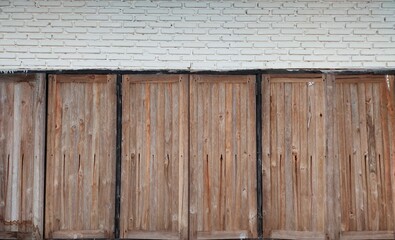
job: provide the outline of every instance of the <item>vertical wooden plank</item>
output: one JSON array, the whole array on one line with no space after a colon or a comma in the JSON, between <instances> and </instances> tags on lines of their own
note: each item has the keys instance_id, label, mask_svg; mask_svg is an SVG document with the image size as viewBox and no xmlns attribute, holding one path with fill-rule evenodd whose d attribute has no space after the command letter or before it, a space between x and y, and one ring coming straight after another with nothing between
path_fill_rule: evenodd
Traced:
<instances>
[{"instance_id":1,"label":"vertical wooden plank","mask_svg":"<svg viewBox=\"0 0 395 240\"><path fill-rule=\"evenodd\" d=\"M179 79L180 93L179 103L180 108L179 112L180 116L179 124L180 128L179 153L180 153L179 162L179 172L180 176L179 181L180 201L179 199L180 213L179 228L181 239L188 239L189 217L188 211L190 211L189 206L189 187L188 183L192 183L189 178L191 169L190 166L190 152L189 154L191 144L189 139L190 137L190 125L189 127L190 118L189 107L191 99L188 95L190 81L188 75L181 75Z\"/></svg>"},{"instance_id":2,"label":"vertical wooden plank","mask_svg":"<svg viewBox=\"0 0 395 240\"><path fill-rule=\"evenodd\" d=\"M248 152L249 156L248 161L248 171L251 178L248 178L248 189L249 207L250 205L249 214L249 231L252 237L258 237L257 228L257 204L256 200L257 198L256 193L257 195L256 187L257 189L256 174L256 167L257 169L256 160L256 151L257 153L256 144L256 100L255 96L256 90L256 80L255 76L250 76L247 78L248 94L249 97L248 104L247 127L249 143L248 141Z\"/></svg>"},{"instance_id":3,"label":"vertical wooden plank","mask_svg":"<svg viewBox=\"0 0 395 240\"><path fill-rule=\"evenodd\" d=\"M52 171L54 162L54 142L55 122L56 84L56 79L54 75L49 75L48 88L48 101L47 124L48 124L47 129L47 149L48 149L47 153L46 176L46 194L45 219L47 219L45 222L45 227L46 231L45 234L45 238L49 238L52 237L50 233L51 233L50 229L53 229L53 225L52 221L54 208L53 207L53 197L54 191L53 178L54 176Z\"/></svg>"},{"instance_id":4,"label":"vertical wooden plank","mask_svg":"<svg viewBox=\"0 0 395 240\"><path fill-rule=\"evenodd\" d=\"M384 76L382 83L373 83L372 95L373 97L373 113L374 131L376 158L376 165L377 173L376 171L377 189L377 214L376 212L377 220L376 225L378 230L387 230L387 205L385 189L385 171L383 157L383 135L381 125L381 121L382 117L381 112L381 90L380 92L381 85L385 84L384 81Z\"/></svg>"},{"instance_id":5,"label":"vertical wooden plank","mask_svg":"<svg viewBox=\"0 0 395 240\"><path fill-rule=\"evenodd\" d=\"M345 144L346 154L346 173L349 192L347 201L350 203L348 209L349 211L347 215L349 220L349 229L356 230L357 228L357 219L356 208L359 207L356 201L356 194L355 189L356 183L354 167L355 169L355 159L354 154L352 150L353 148L353 136L351 118L352 120L351 107L352 101L350 88L350 84L343 84L343 95L345 107L345 134L346 140Z\"/></svg>"},{"instance_id":6,"label":"vertical wooden plank","mask_svg":"<svg viewBox=\"0 0 395 240\"><path fill-rule=\"evenodd\" d=\"M233 181L232 174L232 161L233 157L232 140L233 136L232 131L233 120L232 113L232 102L233 98L232 85L230 84L225 84L225 107L226 111L225 116L225 187L225 194L226 192L225 201L225 207L226 211L225 218L225 230L231 230L232 212L233 201L232 197L234 193Z\"/></svg>"},{"instance_id":7,"label":"vertical wooden plank","mask_svg":"<svg viewBox=\"0 0 395 240\"><path fill-rule=\"evenodd\" d=\"M387 84L387 95L386 93L387 99L387 107L389 122L389 128L390 137L395 135L395 76L393 75L388 75L386 76ZM391 164L390 162L392 188L392 198L393 206L392 204L393 210L393 218L395 218L395 203L394 205L395 197L395 144L395 140L391 137L390 140L390 158ZM395 223L394 225L394 230L395 228Z\"/></svg>"},{"instance_id":8,"label":"vertical wooden plank","mask_svg":"<svg viewBox=\"0 0 395 240\"><path fill-rule=\"evenodd\" d=\"M336 104L338 100L336 94L337 92L334 75L330 74L325 74L325 104L326 110L324 114L325 116L326 142L326 157L325 161L326 177L326 199L325 222L325 232L330 239L338 239L340 236L340 221L339 217L341 213L340 206L340 170L339 166L337 141L335 137L337 133L337 126L338 116L336 115L339 111Z\"/></svg>"},{"instance_id":9,"label":"vertical wooden plank","mask_svg":"<svg viewBox=\"0 0 395 240\"><path fill-rule=\"evenodd\" d=\"M32 211L33 221L33 225L38 228L39 233L37 237L39 238L43 237L43 227L44 205L43 207L44 199L44 178L45 168L44 164L45 146L45 120L46 98L46 83L47 83L45 74L36 74L36 81L34 93L33 113L34 131L33 135L34 137L34 147L33 154L34 158L33 163L33 170L34 174L33 185L33 202L32 200L33 207Z\"/></svg>"},{"instance_id":10,"label":"vertical wooden plank","mask_svg":"<svg viewBox=\"0 0 395 240\"><path fill-rule=\"evenodd\" d=\"M220 184L219 189L219 223L220 221L219 228L224 230L225 224L226 203L225 199L226 195L226 189L225 191L226 186L225 182L226 178L225 169L226 171L225 164L225 142L222 137L226 135L225 129L226 109L225 104L226 94L225 87L225 83L219 82L219 113L220 117L219 122L219 136L222 136L218 143L219 153L219 173L220 175L219 180Z\"/></svg>"},{"instance_id":11,"label":"vertical wooden plank","mask_svg":"<svg viewBox=\"0 0 395 240\"><path fill-rule=\"evenodd\" d=\"M362 163L361 159L362 159L360 151L360 142L361 137L359 125L358 97L358 92L356 84L350 84L351 102L351 111L352 131L353 143L352 143L354 159L353 161L355 165L354 166L355 190L356 212L357 230L361 230L365 229L366 220L365 215L366 207L363 200L364 199L363 190L363 181L362 176L358 173L362 173Z\"/></svg>"},{"instance_id":12,"label":"vertical wooden plank","mask_svg":"<svg viewBox=\"0 0 395 240\"><path fill-rule=\"evenodd\" d=\"M387 223L387 229L393 229L394 227L393 221L394 213L392 210L393 206L392 187L392 182L393 176L392 178L391 172L392 162L390 154L390 146L391 142L389 128L389 120L388 107L389 105L388 100L388 96L389 92L388 89L387 84L380 84L380 92L379 96L381 96L380 102L381 106L381 127L383 135L383 158L385 169L385 182L384 187L386 192L387 200L387 209L386 213Z\"/></svg>"},{"instance_id":13,"label":"vertical wooden plank","mask_svg":"<svg viewBox=\"0 0 395 240\"><path fill-rule=\"evenodd\" d=\"M316 93L315 97L316 107L315 115L316 121L316 134L315 138L316 144L317 178L316 189L317 195L316 199L317 213L317 231L321 232L325 232L325 219L326 197L326 177L318 177L321 176L325 176L326 170L325 172L326 140L325 117L326 113L325 102L325 95L324 80L316 83Z\"/></svg>"},{"instance_id":14,"label":"vertical wooden plank","mask_svg":"<svg viewBox=\"0 0 395 240\"><path fill-rule=\"evenodd\" d=\"M311 210L308 228L314 231L317 231L318 210L316 205L317 201L317 186L318 176L317 167L318 163L317 156L317 143L315 137L316 137L317 119L315 114L317 110L315 97L316 95L316 83L312 82L308 82L307 85L307 144L308 142L307 148L308 160L307 158L308 180L308 192L312 195L309 199L310 209Z\"/></svg>"},{"instance_id":15,"label":"vertical wooden plank","mask_svg":"<svg viewBox=\"0 0 395 240\"><path fill-rule=\"evenodd\" d=\"M300 193L301 189L300 168L300 154L301 148L306 146L300 146L300 86L299 82L292 84L291 114L292 124L291 129L292 127L291 138L291 158L292 158L291 162L292 166L291 165L293 188L293 198L294 224L293 230L299 230L299 220L301 212L301 206L302 204L300 200L301 196Z\"/></svg>"},{"instance_id":16,"label":"vertical wooden plank","mask_svg":"<svg viewBox=\"0 0 395 240\"><path fill-rule=\"evenodd\" d=\"M309 105L307 87L307 83L301 83L299 91L300 91L300 128L300 137L301 141L300 143L301 147L300 158L300 166L301 194L301 201L304 203L301 207L301 212L299 229L303 231L307 231L310 227L310 215L311 211L310 196L310 187L309 183L310 179L309 174L310 158L308 154L308 135L309 113Z\"/></svg>"},{"instance_id":17,"label":"vertical wooden plank","mask_svg":"<svg viewBox=\"0 0 395 240\"><path fill-rule=\"evenodd\" d=\"M285 207L286 198L285 185L286 187L285 177L286 173L285 172L285 114L284 91L284 83L276 83L277 99L277 149L279 173L278 179L279 189L279 225L281 229L285 229L286 213L286 205Z\"/></svg>"},{"instance_id":18,"label":"vertical wooden plank","mask_svg":"<svg viewBox=\"0 0 395 240\"><path fill-rule=\"evenodd\" d=\"M293 188L294 188L293 181L293 170L292 147L292 130L294 120L292 117L292 99L293 95L291 83L284 83L284 103L285 101L284 109L285 127L284 142L285 144L284 149L285 179L285 230L294 230L295 226L295 214L294 197L295 199Z\"/></svg>"},{"instance_id":19,"label":"vertical wooden plank","mask_svg":"<svg viewBox=\"0 0 395 240\"><path fill-rule=\"evenodd\" d=\"M272 198L271 200L272 206L272 214L270 214L270 219L272 219L271 229L279 229L280 225L279 224L279 218L278 214L280 210L279 201L279 186L278 182L279 174L279 167L277 149L277 92L274 84L270 83L270 99L271 97L270 105L271 103L270 110L270 126L271 130L270 134L271 148L271 170L270 168L271 175L271 179L270 183L272 190L271 194Z\"/></svg>"},{"instance_id":20,"label":"vertical wooden plank","mask_svg":"<svg viewBox=\"0 0 395 240\"><path fill-rule=\"evenodd\" d=\"M271 224L270 226L272 211L272 202L271 187L272 189L271 180L271 150L270 146L271 132L271 102L272 101L270 93L270 76L264 74L262 77L262 116L262 175L263 197L263 237L269 237L271 230Z\"/></svg>"},{"instance_id":21,"label":"vertical wooden plank","mask_svg":"<svg viewBox=\"0 0 395 240\"><path fill-rule=\"evenodd\" d=\"M240 142L239 158L240 166L238 171L240 178L240 205L239 210L237 213L240 218L239 221L239 225L240 229L248 229L249 217L248 215L243 213L249 212L248 208L249 204L248 192L247 192L249 180L249 175L244 173L248 172L249 160L249 155L248 151L249 143L250 136L246 134L248 129L247 124L249 123L248 118L248 110L250 105L249 97L249 93L250 84L248 81L247 85L241 85L240 88L240 126L239 130ZM216 92L212 94L215 96ZM217 141L214 138L213 141ZM261 171L261 169L258 170Z\"/></svg>"},{"instance_id":22,"label":"vertical wooden plank","mask_svg":"<svg viewBox=\"0 0 395 240\"><path fill-rule=\"evenodd\" d=\"M219 142L222 136L219 135L219 124L221 117L219 113L219 84L215 82L212 86L211 103L210 107L212 114L209 125L211 126L211 133L210 137L211 143L211 153L212 153L209 171L211 175L211 188L210 195L212 196L211 205L211 209L212 209L210 217L212 221L212 225L211 226L213 231L220 231L220 217L218 213L219 208L220 194L220 160L221 162L219 147Z\"/></svg>"},{"instance_id":23,"label":"vertical wooden plank","mask_svg":"<svg viewBox=\"0 0 395 240\"><path fill-rule=\"evenodd\" d=\"M211 212L210 203L210 190L211 192L210 180L211 176L209 172L209 162L211 158L211 153L209 149L209 144L211 143L211 139L209 137L210 129L209 118L210 120L211 110L209 105L211 93L210 92L211 86L207 83L202 84L202 108L202 124L200 130L203 134L201 139L202 141L202 153L200 161L202 162L202 168L200 168L201 176L203 177L199 180L202 181L202 195L203 199L201 207L202 217L201 219L202 223L202 227L200 231L204 230L209 231L211 226L210 221Z\"/></svg>"}]
</instances>

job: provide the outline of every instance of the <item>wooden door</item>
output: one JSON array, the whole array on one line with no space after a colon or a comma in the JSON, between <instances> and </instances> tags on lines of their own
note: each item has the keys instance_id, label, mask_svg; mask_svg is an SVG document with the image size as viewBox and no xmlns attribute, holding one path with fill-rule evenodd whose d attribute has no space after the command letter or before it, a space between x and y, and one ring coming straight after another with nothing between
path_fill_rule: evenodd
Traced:
<instances>
[{"instance_id":1,"label":"wooden door","mask_svg":"<svg viewBox=\"0 0 395 240\"><path fill-rule=\"evenodd\" d=\"M115 176L116 105L116 93L115 76L111 75L49 75L48 114L46 184L45 237L50 238L109 238L113 236L114 224Z\"/></svg>"},{"instance_id":2,"label":"wooden door","mask_svg":"<svg viewBox=\"0 0 395 240\"><path fill-rule=\"evenodd\" d=\"M43 215L44 173L45 105L45 92L46 82L44 74L30 75L0 75L0 239L12 237L23 238L32 238L32 232L37 239L42 237L43 224L42 221Z\"/></svg>"},{"instance_id":3,"label":"wooden door","mask_svg":"<svg viewBox=\"0 0 395 240\"><path fill-rule=\"evenodd\" d=\"M263 114L262 123L263 129L262 133L263 137L262 155L263 159L263 205L264 217L263 221L264 237L290 239L311 237L313 239L324 239L325 225L325 207L326 202L325 189L325 116L325 85L321 75L264 75L262 80Z\"/></svg>"},{"instance_id":4,"label":"wooden door","mask_svg":"<svg viewBox=\"0 0 395 240\"><path fill-rule=\"evenodd\" d=\"M123 77L122 90L123 107L122 136L122 158L121 237L140 239L144 238L155 239L188 239L188 101L188 75L127 75Z\"/></svg>"},{"instance_id":5,"label":"wooden door","mask_svg":"<svg viewBox=\"0 0 395 240\"><path fill-rule=\"evenodd\" d=\"M336 76L335 101L335 155L339 160L341 208L341 225L342 239L354 239L358 237L367 236L372 239L394 239L395 219L395 166L395 110L394 99L395 93L394 78L389 76L360 75L362 76Z\"/></svg>"},{"instance_id":6,"label":"wooden door","mask_svg":"<svg viewBox=\"0 0 395 240\"><path fill-rule=\"evenodd\" d=\"M255 111L255 76L236 76L192 75L190 83L190 200L190 239L202 238L207 239L213 239L257 237L256 178L256 146Z\"/></svg>"}]
</instances>

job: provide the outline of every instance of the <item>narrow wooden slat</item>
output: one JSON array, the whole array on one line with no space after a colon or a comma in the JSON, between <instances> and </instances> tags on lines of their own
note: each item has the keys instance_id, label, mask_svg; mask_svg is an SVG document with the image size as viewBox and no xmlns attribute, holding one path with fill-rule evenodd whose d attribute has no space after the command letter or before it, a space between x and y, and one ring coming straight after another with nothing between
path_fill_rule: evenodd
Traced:
<instances>
[{"instance_id":1,"label":"narrow wooden slat","mask_svg":"<svg viewBox=\"0 0 395 240\"><path fill-rule=\"evenodd\" d=\"M277 230L272 232L270 237L273 239L318 239L316 240L320 239L324 240L325 238L325 234L320 232L300 231L289 231L281 230Z\"/></svg>"},{"instance_id":2,"label":"narrow wooden slat","mask_svg":"<svg viewBox=\"0 0 395 240\"><path fill-rule=\"evenodd\" d=\"M285 207L285 229L290 230L295 229L295 207L294 203L295 195L294 197L293 173L294 165L292 155L292 130L294 120L292 117L292 83L284 83L284 106L285 114L284 112L285 125L284 144L285 142L284 151L284 159L285 171L284 169L285 177L285 200L286 198Z\"/></svg>"},{"instance_id":3,"label":"narrow wooden slat","mask_svg":"<svg viewBox=\"0 0 395 240\"><path fill-rule=\"evenodd\" d=\"M339 83L346 83L350 84L355 83L361 83L366 82L373 83L377 82L379 83L383 81L384 79L385 78L381 75L365 75L361 74L363 75L340 75L336 76L336 82Z\"/></svg>"},{"instance_id":4,"label":"narrow wooden slat","mask_svg":"<svg viewBox=\"0 0 395 240\"><path fill-rule=\"evenodd\" d=\"M302 204L301 199L301 195L300 162L300 155L301 147L305 147L300 145L300 83L292 84L292 96L291 105L292 123L291 129L292 127L291 152L291 158L292 158L291 162L292 166L291 167L291 171L293 186L293 197L292 202L293 200L294 215L293 217L295 222L293 229L298 231L299 227L299 220L301 213L301 206Z\"/></svg>"},{"instance_id":5,"label":"narrow wooden slat","mask_svg":"<svg viewBox=\"0 0 395 240\"><path fill-rule=\"evenodd\" d=\"M235 187L234 189L232 172L233 168L232 160L233 160L234 149L232 147L232 142L233 134L232 127L233 129L232 102L233 98L232 85L230 84L225 84L225 111L226 109L225 118L225 160L224 158L225 166L225 194L226 192L225 199L225 207L226 211L225 218L225 230L231 230L232 213L233 203L233 198Z\"/></svg>"},{"instance_id":6,"label":"narrow wooden slat","mask_svg":"<svg viewBox=\"0 0 395 240\"><path fill-rule=\"evenodd\" d=\"M350 89L350 84L343 84L343 103L345 106L344 110L345 118L344 122L345 128L344 127L345 133L345 157L344 161L346 162L346 171L345 175L347 178L347 183L348 193L346 201L348 205L347 211L348 209L347 217L349 224L349 229L356 229L357 225L356 209L358 206L356 203L356 195L355 188L356 184L355 175L355 159L354 154L352 150L353 146L353 139L351 109L351 101L352 101Z\"/></svg>"},{"instance_id":7,"label":"narrow wooden slat","mask_svg":"<svg viewBox=\"0 0 395 240\"><path fill-rule=\"evenodd\" d=\"M208 83L219 82L227 84L227 83L232 84L246 84L249 78L249 76L247 75L193 75L196 80L197 83L199 84Z\"/></svg>"},{"instance_id":8,"label":"narrow wooden slat","mask_svg":"<svg viewBox=\"0 0 395 240\"><path fill-rule=\"evenodd\" d=\"M179 239L179 233L175 232L156 231L154 232L134 231L130 231L125 234L125 238L130 239L167 239L171 240L172 239L174 240Z\"/></svg>"},{"instance_id":9,"label":"narrow wooden slat","mask_svg":"<svg viewBox=\"0 0 395 240\"><path fill-rule=\"evenodd\" d=\"M272 76L271 78L271 82L274 83L311 83L320 82L322 81L320 77L312 77L300 78L288 77L290 78L282 77L278 77Z\"/></svg>"},{"instance_id":10,"label":"narrow wooden slat","mask_svg":"<svg viewBox=\"0 0 395 240\"><path fill-rule=\"evenodd\" d=\"M198 232L197 238L200 239L224 239L246 239L251 237L248 231L213 231L209 232Z\"/></svg>"},{"instance_id":11,"label":"narrow wooden slat","mask_svg":"<svg viewBox=\"0 0 395 240\"><path fill-rule=\"evenodd\" d=\"M343 232L341 235L340 239L343 240L358 240L377 239L395 239L395 233L392 231L351 231L347 232Z\"/></svg>"},{"instance_id":12,"label":"narrow wooden slat","mask_svg":"<svg viewBox=\"0 0 395 240\"><path fill-rule=\"evenodd\" d=\"M0 81L3 83L15 83L24 82L35 81L36 79L35 75L33 74L2 74L0 77Z\"/></svg>"},{"instance_id":13,"label":"narrow wooden slat","mask_svg":"<svg viewBox=\"0 0 395 240\"><path fill-rule=\"evenodd\" d=\"M386 96L387 100L388 122L389 136L395 136L395 80L395 76L393 75L388 75L386 76L387 86ZM395 155L395 140L391 137L390 138L390 155L389 153L390 159L390 167L392 193L392 200L393 214L392 216L393 218L391 222L395 222L394 220L395 216L395 203L394 205L395 199ZM394 223L393 228L395 228L395 224Z\"/></svg>"},{"instance_id":14,"label":"narrow wooden slat","mask_svg":"<svg viewBox=\"0 0 395 240\"><path fill-rule=\"evenodd\" d=\"M276 135L277 141L277 149L278 177L277 182L278 180L279 194L279 210L278 214L279 218L279 229L285 229L286 213L285 205L286 201L285 196L285 188L286 184L285 179L285 146L285 114L284 91L284 83L275 84L275 90L277 93L277 97L276 101L277 105L277 131Z\"/></svg>"},{"instance_id":15,"label":"narrow wooden slat","mask_svg":"<svg viewBox=\"0 0 395 240\"><path fill-rule=\"evenodd\" d=\"M310 215L311 211L310 190L309 183L310 179L309 174L310 158L308 154L308 125L309 119L308 110L308 105L307 84L303 83L304 84L299 84L300 98L300 114L299 118L300 130L300 147L301 145L300 154L300 170L301 192L301 202L303 202L300 209L301 214L298 229L306 231L310 228Z\"/></svg>"},{"instance_id":16,"label":"narrow wooden slat","mask_svg":"<svg viewBox=\"0 0 395 240\"><path fill-rule=\"evenodd\" d=\"M196 142L192 141L192 139L198 139L198 116L198 95L197 80L196 75L192 75L190 79L189 97L190 105L190 117L189 121L190 127L190 150L189 158L190 156L189 164L190 186L190 190L189 213L189 239L197 239L197 227L198 221L197 216L198 206L197 202L198 192L198 172L197 163L198 159L197 152L198 150Z\"/></svg>"},{"instance_id":17,"label":"narrow wooden slat","mask_svg":"<svg viewBox=\"0 0 395 240\"><path fill-rule=\"evenodd\" d=\"M316 99L317 88L318 88L316 84L307 84L307 148L307 152L308 160L307 158L308 180L307 178L308 186L308 192L311 194L309 198L310 210L308 224L306 227L308 230L318 231L317 227L318 219L317 199L318 191L318 168L317 145L316 139L317 123L317 118L315 114L317 112Z\"/></svg>"},{"instance_id":18,"label":"narrow wooden slat","mask_svg":"<svg viewBox=\"0 0 395 240\"><path fill-rule=\"evenodd\" d=\"M15 239L24 240L33 239L34 236L33 236L31 232L23 232L17 231L19 232L12 232L8 231L6 232L0 232L0 238L5 240L10 239Z\"/></svg>"},{"instance_id":19,"label":"narrow wooden slat","mask_svg":"<svg viewBox=\"0 0 395 240\"><path fill-rule=\"evenodd\" d=\"M142 83L145 84L149 83L150 84L164 84L175 83L179 82L179 76L181 75L164 74L152 75L153 74L148 75L140 74L134 74L132 75L125 75L124 78L126 81L132 84Z\"/></svg>"},{"instance_id":20,"label":"narrow wooden slat","mask_svg":"<svg viewBox=\"0 0 395 240\"><path fill-rule=\"evenodd\" d=\"M270 105L271 105L270 86L270 76L266 75L262 75L262 133L262 183L264 200L262 205L263 207L263 237L268 237L271 230L270 226L270 222L272 211L272 207L271 198L272 200L271 191L272 186L271 183L271 151L270 146L271 120L270 116L271 112Z\"/></svg>"},{"instance_id":21,"label":"narrow wooden slat","mask_svg":"<svg viewBox=\"0 0 395 240\"><path fill-rule=\"evenodd\" d=\"M247 167L249 175L248 182L248 192L249 212L248 216L249 230L249 234L254 238L258 238L257 225L257 195L257 181L256 168L257 170L256 155L257 151L256 146L256 100L255 96L256 90L256 80L255 76L248 76L247 80L248 92L249 99L247 101L249 105L247 106L248 110L247 119L248 145L248 154Z\"/></svg>"},{"instance_id":22,"label":"narrow wooden slat","mask_svg":"<svg viewBox=\"0 0 395 240\"><path fill-rule=\"evenodd\" d=\"M52 235L53 237L51 238L56 239L75 239L88 238L92 239L92 238L96 239L97 238L101 239L109 237L107 236L109 235L105 232L100 230L81 230L77 231L73 230L64 230L62 231L54 231Z\"/></svg>"},{"instance_id":23,"label":"narrow wooden slat","mask_svg":"<svg viewBox=\"0 0 395 240\"><path fill-rule=\"evenodd\" d=\"M106 83L108 82L107 75L93 75L95 74L87 75L81 75L67 74L63 74L61 75L57 75L57 82L60 83Z\"/></svg>"},{"instance_id":24,"label":"narrow wooden slat","mask_svg":"<svg viewBox=\"0 0 395 240\"><path fill-rule=\"evenodd\" d=\"M315 138L316 144L316 159L317 163L316 170L317 183L316 188L316 218L316 222L317 226L316 231L323 232L325 231L325 219L326 199L326 178L321 176L325 176L326 172L326 163L325 159L326 153L325 151L327 146L326 139L326 135L325 116L327 113L325 105L325 90L323 81L316 83L315 99L316 105L316 109L314 112L316 120L316 134ZM333 197L332 195L327 197Z\"/></svg>"}]
</instances>

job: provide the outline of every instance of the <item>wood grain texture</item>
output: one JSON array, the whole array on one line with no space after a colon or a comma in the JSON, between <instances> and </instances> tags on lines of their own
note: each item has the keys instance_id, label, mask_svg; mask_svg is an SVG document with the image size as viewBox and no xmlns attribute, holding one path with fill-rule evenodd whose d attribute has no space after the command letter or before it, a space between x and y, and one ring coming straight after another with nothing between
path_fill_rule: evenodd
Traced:
<instances>
[{"instance_id":1,"label":"wood grain texture","mask_svg":"<svg viewBox=\"0 0 395 240\"><path fill-rule=\"evenodd\" d=\"M392 173L393 155L391 155L392 137L395 122L393 120L393 91L391 83L383 76L355 76L355 79L350 76L344 77L336 75L336 97L335 138L336 146L334 155L338 156L338 169L340 182L341 208L341 223L342 239L356 239L355 232L359 232L361 236L374 232L385 231L392 231L394 227L394 192L394 185Z\"/></svg>"},{"instance_id":2,"label":"wood grain texture","mask_svg":"<svg viewBox=\"0 0 395 240\"><path fill-rule=\"evenodd\" d=\"M395 233L392 231L351 231L349 232L345 232L341 234L340 240L360 240L379 239L395 239Z\"/></svg>"},{"instance_id":3,"label":"wood grain texture","mask_svg":"<svg viewBox=\"0 0 395 240\"><path fill-rule=\"evenodd\" d=\"M166 233L161 237L175 239L188 239L187 213L188 199L188 113L188 75L125 75L123 79L123 89L122 156L121 237L134 238L151 238Z\"/></svg>"},{"instance_id":4,"label":"wood grain texture","mask_svg":"<svg viewBox=\"0 0 395 240\"><path fill-rule=\"evenodd\" d=\"M45 106L46 80L44 74L31 74L27 75L0 75L0 183L0 232L6 231L23 232L34 232L34 236L39 238L42 237L43 224L43 210L44 156Z\"/></svg>"},{"instance_id":5,"label":"wood grain texture","mask_svg":"<svg viewBox=\"0 0 395 240\"><path fill-rule=\"evenodd\" d=\"M325 177L326 169L326 122L325 85L321 75L311 75L297 76L294 80L293 76L263 75L263 147L263 186L264 196L263 203L265 220L264 221L264 237L273 237L272 233L279 231L294 232L315 232L323 235L325 230L326 194L326 181Z\"/></svg>"},{"instance_id":6,"label":"wood grain texture","mask_svg":"<svg viewBox=\"0 0 395 240\"><path fill-rule=\"evenodd\" d=\"M255 76L225 76L203 75L192 75L190 91L190 126L191 130L190 167L190 239L196 239L204 235L206 239L212 233L239 231L247 231L249 236L257 237L256 222L256 182L255 109ZM216 238L215 234L210 238Z\"/></svg>"},{"instance_id":7,"label":"wood grain texture","mask_svg":"<svg viewBox=\"0 0 395 240\"><path fill-rule=\"evenodd\" d=\"M47 175L46 196L46 230L45 237L53 237L53 232L66 231L80 232L84 238L84 231L97 231L104 232L105 237L111 237L113 233L115 181L115 154L116 112L115 75L49 75L47 147L47 162L46 171Z\"/></svg>"}]
</instances>

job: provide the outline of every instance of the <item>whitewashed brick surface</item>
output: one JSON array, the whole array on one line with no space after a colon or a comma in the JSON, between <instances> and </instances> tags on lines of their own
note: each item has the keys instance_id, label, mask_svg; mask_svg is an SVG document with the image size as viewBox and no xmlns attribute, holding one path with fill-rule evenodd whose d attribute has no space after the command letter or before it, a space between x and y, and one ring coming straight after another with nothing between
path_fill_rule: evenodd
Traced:
<instances>
[{"instance_id":1,"label":"whitewashed brick surface","mask_svg":"<svg viewBox=\"0 0 395 240\"><path fill-rule=\"evenodd\" d=\"M31 0L0 0L0 71L29 70L68 70L91 69L134 70L221 70L315 68L326 69L393 69L395 65L395 0L354 0L350 1L328 0L209 0L143 0L48 0L37 1Z\"/></svg>"}]
</instances>

